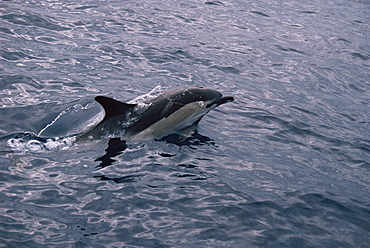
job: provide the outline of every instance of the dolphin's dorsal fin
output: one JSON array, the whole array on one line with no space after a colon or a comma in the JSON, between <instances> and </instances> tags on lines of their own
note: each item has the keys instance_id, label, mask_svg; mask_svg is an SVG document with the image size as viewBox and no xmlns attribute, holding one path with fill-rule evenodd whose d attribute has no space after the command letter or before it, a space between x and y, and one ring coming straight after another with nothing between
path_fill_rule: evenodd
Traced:
<instances>
[{"instance_id":1,"label":"dolphin's dorsal fin","mask_svg":"<svg viewBox=\"0 0 370 248\"><path fill-rule=\"evenodd\" d=\"M94 99L100 104L101 104L105 111L105 119L113 117L119 115L128 111L129 110L130 110L136 106L135 104L129 104L122 102L116 100L108 97L102 96L98 96Z\"/></svg>"}]
</instances>

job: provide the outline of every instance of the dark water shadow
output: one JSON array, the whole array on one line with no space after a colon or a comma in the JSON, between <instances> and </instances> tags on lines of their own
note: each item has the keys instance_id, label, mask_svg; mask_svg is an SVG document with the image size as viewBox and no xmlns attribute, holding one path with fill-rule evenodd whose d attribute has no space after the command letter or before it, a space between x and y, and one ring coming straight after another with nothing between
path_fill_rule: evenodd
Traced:
<instances>
[{"instance_id":1,"label":"dark water shadow","mask_svg":"<svg viewBox=\"0 0 370 248\"><path fill-rule=\"evenodd\" d=\"M194 146L207 145L205 144L211 145L215 145L215 141L206 136L199 134L197 131L189 137L185 139L179 134L171 134L160 139L155 140L158 141L164 141L168 143L174 144L180 147L187 146L193 149L197 148ZM123 153L128 147L126 141L122 140L119 138L111 138L108 143L108 146L104 155L94 160L94 162L100 161L101 163L96 167L100 168L104 168L113 164L116 160L112 158ZM160 156L166 157L166 154Z\"/></svg>"},{"instance_id":2,"label":"dark water shadow","mask_svg":"<svg viewBox=\"0 0 370 248\"><path fill-rule=\"evenodd\" d=\"M139 178L143 176L144 175L131 175L119 177L108 177L104 175L96 175L95 178L100 178L101 181L113 181L117 183L127 183L134 182Z\"/></svg>"},{"instance_id":3,"label":"dark water shadow","mask_svg":"<svg viewBox=\"0 0 370 248\"><path fill-rule=\"evenodd\" d=\"M178 134L171 134L162 138L157 140L158 141L164 141L168 143L174 144L181 147L182 146L187 146L193 149L197 148L193 146L208 145L216 145L214 141L210 138L206 136L202 135L197 131L195 131L191 136L184 139L184 137Z\"/></svg>"},{"instance_id":4,"label":"dark water shadow","mask_svg":"<svg viewBox=\"0 0 370 248\"><path fill-rule=\"evenodd\" d=\"M111 138L108 143L108 146L104 155L94 160L94 162L98 161L102 161L101 162L97 167L100 168L104 168L108 166L113 164L116 160L111 158L123 153L123 151L127 149L127 146L126 141L121 141L121 139L119 138Z\"/></svg>"},{"instance_id":5,"label":"dark water shadow","mask_svg":"<svg viewBox=\"0 0 370 248\"><path fill-rule=\"evenodd\" d=\"M180 147L186 146L196 150L195 146L206 145L215 145L215 142L210 138L206 136L200 134L196 131L192 136L185 139L180 135L176 134L172 134L155 141L159 142L163 141L169 143L174 144ZM128 147L126 141L123 141L119 138L111 138L108 143L108 146L104 155L94 160L96 161L100 161L100 164L96 166L99 170L114 164L117 160L113 158L123 153ZM93 176L96 178L100 178L101 181L113 181L117 183L126 183L135 182L144 175L128 175L120 177L109 177L105 175L99 175ZM160 156L165 157L172 157L176 155L171 154L159 153ZM181 175L178 177L195 177L195 175L186 174L185 175ZM194 166L182 164L178 166L184 166L187 168L193 168L197 166ZM197 177L192 180L204 180L206 179Z\"/></svg>"}]
</instances>

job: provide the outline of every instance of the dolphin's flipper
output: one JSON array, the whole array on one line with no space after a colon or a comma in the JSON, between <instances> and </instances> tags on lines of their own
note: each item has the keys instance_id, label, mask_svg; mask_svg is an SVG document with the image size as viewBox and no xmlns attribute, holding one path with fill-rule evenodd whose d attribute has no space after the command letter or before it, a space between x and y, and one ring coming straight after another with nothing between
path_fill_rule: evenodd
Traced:
<instances>
[{"instance_id":1,"label":"dolphin's flipper","mask_svg":"<svg viewBox=\"0 0 370 248\"><path fill-rule=\"evenodd\" d=\"M100 104L101 104L104 109L105 113L105 115L104 119L106 119L114 117L133 109L136 105L137 104L130 104L118 101L114 99L108 97L102 96L98 96L94 99Z\"/></svg>"}]
</instances>

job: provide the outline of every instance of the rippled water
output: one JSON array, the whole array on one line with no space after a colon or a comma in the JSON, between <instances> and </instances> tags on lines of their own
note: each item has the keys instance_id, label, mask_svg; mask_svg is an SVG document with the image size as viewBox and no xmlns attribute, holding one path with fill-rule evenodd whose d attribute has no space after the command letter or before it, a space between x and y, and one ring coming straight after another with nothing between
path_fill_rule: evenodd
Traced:
<instances>
[{"instance_id":1,"label":"rippled water","mask_svg":"<svg viewBox=\"0 0 370 248\"><path fill-rule=\"evenodd\" d=\"M369 190L370 148L370 75L369 1L342 0L330 1L266 1L78 1L1 1L0 6L0 147L1 151L0 242L2 247L302 247L368 247L370 240L370 194ZM5 144L10 137L37 133L50 123L63 111L97 95L106 95L126 102L148 92L158 85L168 88L187 85L205 86L235 97L235 101L213 110L200 122L197 134L185 142L177 143L170 139L126 144L115 139L83 144L59 151L38 153L12 150Z\"/></svg>"}]
</instances>

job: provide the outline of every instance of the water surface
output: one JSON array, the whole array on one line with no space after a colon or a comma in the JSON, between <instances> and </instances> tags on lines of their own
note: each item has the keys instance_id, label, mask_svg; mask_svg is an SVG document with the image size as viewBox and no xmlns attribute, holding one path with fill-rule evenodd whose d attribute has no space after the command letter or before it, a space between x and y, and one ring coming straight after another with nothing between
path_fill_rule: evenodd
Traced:
<instances>
[{"instance_id":1,"label":"water surface","mask_svg":"<svg viewBox=\"0 0 370 248\"><path fill-rule=\"evenodd\" d=\"M368 247L370 240L370 211L369 174L370 165L369 24L369 1L340 0L332 1L165 1L79 1L41 1L4 1L0 3L0 179L0 243L7 247L324 247ZM166 88L190 85L207 87L235 97L235 101L213 110L200 122L197 134L185 142L176 142L176 137L127 144L114 140L101 140L50 152L14 151L5 144L13 135L37 134L63 111L97 95L105 95L127 102L159 85Z\"/></svg>"}]
</instances>

